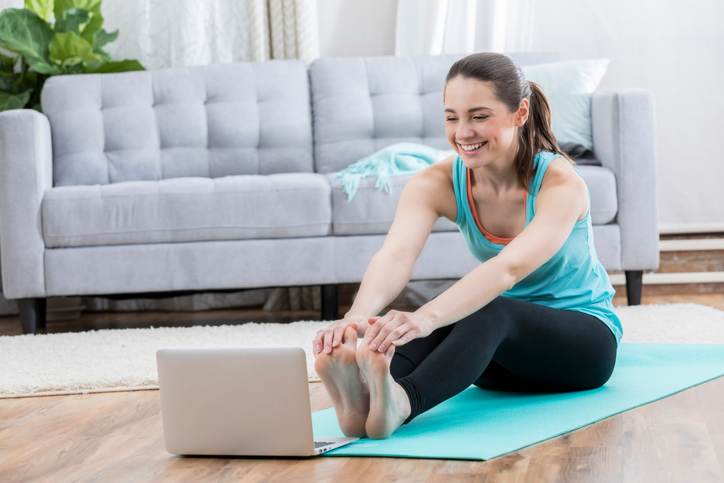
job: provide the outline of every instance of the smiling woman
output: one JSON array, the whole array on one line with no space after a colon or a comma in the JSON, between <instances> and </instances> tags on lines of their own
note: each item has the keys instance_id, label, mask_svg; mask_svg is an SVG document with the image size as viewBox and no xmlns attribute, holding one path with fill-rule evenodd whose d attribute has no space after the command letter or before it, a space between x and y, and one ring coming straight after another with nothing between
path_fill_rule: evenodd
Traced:
<instances>
[{"instance_id":1,"label":"smiling woman","mask_svg":"<svg viewBox=\"0 0 724 483\"><path fill-rule=\"evenodd\" d=\"M551 128L551 113L543 92L505 55L481 52L459 60L450 68L444 91L445 136L457 154L417 173L404 188L389 233L367 268L357 296L345 318L317 334L314 343L316 369L334 401L340 425L348 436L388 437L396 428L474 384L498 389L560 391L591 389L605 384L613 370L623 329L612 304L614 290L595 252L587 188L557 144ZM376 316L404 288L435 221L441 216L456 222L470 250L482 263L440 295L413 312L395 311ZM364 341L357 347L357 336L364 336Z\"/></svg>"}]
</instances>

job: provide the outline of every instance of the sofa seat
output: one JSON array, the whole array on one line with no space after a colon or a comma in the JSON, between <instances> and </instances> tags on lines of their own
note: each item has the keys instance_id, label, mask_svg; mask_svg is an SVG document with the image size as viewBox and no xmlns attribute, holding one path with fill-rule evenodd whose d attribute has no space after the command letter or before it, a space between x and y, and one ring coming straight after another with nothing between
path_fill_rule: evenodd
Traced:
<instances>
[{"instance_id":1,"label":"sofa seat","mask_svg":"<svg viewBox=\"0 0 724 483\"><path fill-rule=\"evenodd\" d=\"M103 185L55 187L46 191L42 201L42 221L44 242L48 248L177 242L314 237L329 235L331 221L330 188L325 175L313 173L286 173L267 175L240 175L217 178L176 178L157 181L134 181Z\"/></svg>"},{"instance_id":2,"label":"sofa seat","mask_svg":"<svg viewBox=\"0 0 724 483\"><path fill-rule=\"evenodd\" d=\"M332 231L336 235L386 234L392 223L400 195L405 185L415 174L398 175L389 177L390 193L375 189L376 178L370 177L361 179L357 190L351 202L347 202L347 197L342 188L342 183L338 180L330 180L332 196ZM445 218L440 218L433 226L433 232L446 231L456 231L458 226Z\"/></svg>"},{"instance_id":3,"label":"sofa seat","mask_svg":"<svg viewBox=\"0 0 724 483\"><path fill-rule=\"evenodd\" d=\"M414 174L390 176L390 193L375 189L376 178L370 177L361 180L357 191L351 202L348 202L340 181L334 181L330 178L332 193L332 231L336 235L386 234L392 223L398 201L404 186ZM605 167L592 165L576 165L575 169L587 184L591 198L591 215L593 225L602 225L610 223L615 218L617 210L616 181L613 172ZM439 218L433 226L432 232L456 231L457 227L453 222L445 218Z\"/></svg>"}]
</instances>

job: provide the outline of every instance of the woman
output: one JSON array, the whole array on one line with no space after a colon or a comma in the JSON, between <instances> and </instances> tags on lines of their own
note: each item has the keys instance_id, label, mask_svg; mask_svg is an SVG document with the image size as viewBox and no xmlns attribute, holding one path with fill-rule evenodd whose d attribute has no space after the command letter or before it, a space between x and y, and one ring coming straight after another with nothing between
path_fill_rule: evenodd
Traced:
<instances>
[{"instance_id":1,"label":"woman","mask_svg":"<svg viewBox=\"0 0 724 483\"><path fill-rule=\"evenodd\" d=\"M478 53L459 60L450 68L444 89L445 133L457 154L416 174L403 189L393 223L382 247L371 260L353 305L344 318L318 333L314 341L315 366L334 403L340 427L346 435L385 438L402 425L473 384L483 388L528 391L562 391L592 389L605 384L613 370L623 327L612 306L613 288L595 252L587 188L557 144L551 129L549 105L539 86L525 79L519 67L502 54ZM441 216L456 221L469 249L482 263L440 295L413 312L391 310L382 317L374 316L396 298L409 280L413 266L435 221Z\"/></svg>"}]
</instances>

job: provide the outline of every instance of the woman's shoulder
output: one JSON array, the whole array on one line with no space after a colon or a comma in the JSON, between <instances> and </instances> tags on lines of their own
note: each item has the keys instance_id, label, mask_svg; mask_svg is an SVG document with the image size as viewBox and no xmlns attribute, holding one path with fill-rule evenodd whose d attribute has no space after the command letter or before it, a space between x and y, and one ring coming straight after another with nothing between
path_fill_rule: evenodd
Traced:
<instances>
[{"instance_id":1,"label":"woman's shoulder","mask_svg":"<svg viewBox=\"0 0 724 483\"><path fill-rule=\"evenodd\" d=\"M542 191L560 186L568 186L573 189L578 193L577 200L580 205L581 213L578 218L579 220L586 216L587 208L587 185L583 179L574 168L573 163L566 157L558 153L551 153L552 158L543 176L540 187L540 191Z\"/></svg>"},{"instance_id":2,"label":"woman's shoulder","mask_svg":"<svg viewBox=\"0 0 724 483\"><path fill-rule=\"evenodd\" d=\"M428 168L430 172L434 177L449 181L451 184L452 180L452 175L453 165L457 157L457 155L452 154L435 163Z\"/></svg>"},{"instance_id":3,"label":"woman's shoulder","mask_svg":"<svg viewBox=\"0 0 724 483\"><path fill-rule=\"evenodd\" d=\"M583 180L574 168L574 165L569 158L559 153L544 151L540 151L541 156L545 156L550 160L543 176L542 184L556 184L560 182L566 182L577 183Z\"/></svg>"},{"instance_id":4,"label":"woman's shoulder","mask_svg":"<svg viewBox=\"0 0 724 483\"><path fill-rule=\"evenodd\" d=\"M452 155L439 161L419 172L413 178L415 182L416 189L424 190L426 197L436 209L440 215L454 220L456 208L452 174L452 167L456 156Z\"/></svg>"}]
</instances>

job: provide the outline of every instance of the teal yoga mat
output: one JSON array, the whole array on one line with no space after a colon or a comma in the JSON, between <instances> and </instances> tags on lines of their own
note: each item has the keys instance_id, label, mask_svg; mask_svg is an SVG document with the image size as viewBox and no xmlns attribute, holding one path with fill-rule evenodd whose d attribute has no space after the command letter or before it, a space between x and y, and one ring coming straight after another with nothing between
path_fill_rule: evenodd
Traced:
<instances>
[{"instance_id":1,"label":"teal yoga mat","mask_svg":"<svg viewBox=\"0 0 724 483\"><path fill-rule=\"evenodd\" d=\"M487 390L472 386L401 427L387 439L377 440L364 438L324 454L324 456L367 456L483 460L494 458L572 431L608 417L662 398L724 375L724 345L680 344L635 344L623 343L620 347L616 366L610 379L603 387L591 390L550 394L517 393ZM315 439L342 436L333 408L312 413Z\"/></svg>"}]
</instances>

